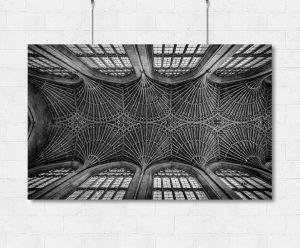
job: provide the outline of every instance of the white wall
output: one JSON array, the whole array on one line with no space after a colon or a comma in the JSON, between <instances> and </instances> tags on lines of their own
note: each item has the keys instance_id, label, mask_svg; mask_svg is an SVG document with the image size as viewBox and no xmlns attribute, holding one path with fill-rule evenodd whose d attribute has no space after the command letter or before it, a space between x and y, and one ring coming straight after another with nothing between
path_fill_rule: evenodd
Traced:
<instances>
[{"instance_id":1,"label":"white wall","mask_svg":"<svg viewBox=\"0 0 300 248\"><path fill-rule=\"evenodd\" d=\"M210 202L184 203L144 202L96 203L27 201L26 197L27 165L26 167L27 70L26 51L28 43L90 43L90 0L0 0L0 209L0 248L18 247L32 248L73 247L112 247L187 248L191 247L270 248L295 248L300 246L300 69L300 2L296 0L211 0L210 28L210 43L270 43L274 45L274 167L275 199L271 202ZM95 43L205 43L205 0L96 0L95 18Z\"/></svg>"}]
</instances>

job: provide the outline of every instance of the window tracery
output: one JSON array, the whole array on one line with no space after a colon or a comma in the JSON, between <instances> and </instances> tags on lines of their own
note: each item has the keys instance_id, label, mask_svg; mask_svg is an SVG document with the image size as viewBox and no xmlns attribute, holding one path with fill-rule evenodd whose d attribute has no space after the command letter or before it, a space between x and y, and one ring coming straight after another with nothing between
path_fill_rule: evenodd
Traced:
<instances>
[{"instance_id":1,"label":"window tracery","mask_svg":"<svg viewBox=\"0 0 300 248\"><path fill-rule=\"evenodd\" d=\"M271 190L272 188L271 184L260 178L254 175L235 169L219 169L214 172L220 179L220 180L236 193L241 199L246 200L256 200L263 199L263 200L272 198L272 194Z\"/></svg>"},{"instance_id":2,"label":"window tracery","mask_svg":"<svg viewBox=\"0 0 300 248\"><path fill-rule=\"evenodd\" d=\"M202 59L205 53L208 48L208 45L176 45L167 44L163 45L153 45L153 61L154 69L159 73L165 76L170 77L174 77L182 75L191 72L199 63Z\"/></svg>"},{"instance_id":3,"label":"window tracery","mask_svg":"<svg viewBox=\"0 0 300 248\"><path fill-rule=\"evenodd\" d=\"M177 168L172 168L163 169L157 172L153 176L153 186L152 199L155 200L204 200L209 199L198 179L189 173L183 170L175 169Z\"/></svg>"},{"instance_id":4,"label":"window tracery","mask_svg":"<svg viewBox=\"0 0 300 248\"><path fill-rule=\"evenodd\" d=\"M109 75L115 77L119 77L121 78L133 73L133 67L123 46L121 45L95 45L97 44L87 45L83 44L81 45L66 45L70 51L74 53L74 54L91 68L95 69L104 74Z\"/></svg>"},{"instance_id":5,"label":"window tracery","mask_svg":"<svg viewBox=\"0 0 300 248\"><path fill-rule=\"evenodd\" d=\"M47 171L41 172L36 175L30 176L28 178L28 194L29 196L46 187L50 185L60 179L66 176L74 171L74 169L70 168L61 168L57 169L51 169Z\"/></svg>"},{"instance_id":6,"label":"window tracery","mask_svg":"<svg viewBox=\"0 0 300 248\"><path fill-rule=\"evenodd\" d=\"M272 49L271 45L243 45L234 55L226 60L220 67L216 72L216 75L224 77L241 74L262 66L266 64L271 61L272 57Z\"/></svg>"},{"instance_id":7,"label":"window tracery","mask_svg":"<svg viewBox=\"0 0 300 248\"><path fill-rule=\"evenodd\" d=\"M65 78L71 78L73 74L66 69L46 58L40 55L29 49L28 52L28 67L39 72L51 75L59 76Z\"/></svg>"},{"instance_id":8,"label":"window tracery","mask_svg":"<svg viewBox=\"0 0 300 248\"><path fill-rule=\"evenodd\" d=\"M113 167L115 168L110 168L92 175L83 182L71 193L65 198L68 200L122 200L127 192L134 175L133 171L123 167Z\"/></svg>"}]
</instances>

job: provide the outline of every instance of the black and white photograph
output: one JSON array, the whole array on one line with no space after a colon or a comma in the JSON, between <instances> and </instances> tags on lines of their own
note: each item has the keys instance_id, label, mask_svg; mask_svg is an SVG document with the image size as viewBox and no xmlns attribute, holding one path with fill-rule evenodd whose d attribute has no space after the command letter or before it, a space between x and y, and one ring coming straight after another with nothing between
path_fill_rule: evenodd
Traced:
<instances>
[{"instance_id":1,"label":"black and white photograph","mask_svg":"<svg viewBox=\"0 0 300 248\"><path fill-rule=\"evenodd\" d=\"M28 199L37 200L213 200L272 200L272 46L267 44L212 44L136 44L73 44L53 45L29 44L28 49Z\"/></svg>"}]
</instances>

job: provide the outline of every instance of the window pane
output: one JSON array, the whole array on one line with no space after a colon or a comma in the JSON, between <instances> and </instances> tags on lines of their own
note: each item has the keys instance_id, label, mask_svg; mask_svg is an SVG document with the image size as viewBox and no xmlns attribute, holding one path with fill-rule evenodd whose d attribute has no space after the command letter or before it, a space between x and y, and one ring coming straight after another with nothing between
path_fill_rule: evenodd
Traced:
<instances>
[{"instance_id":1,"label":"window pane","mask_svg":"<svg viewBox=\"0 0 300 248\"><path fill-rule=\"evenodd\" d=\"M252 179L264 186L264 187L269 188L271 189L271 185L260 179L255 177L250 178Z\"/></svg>"},{"instance_id":2,"label":"window pane","mask_svg":"<svg viewBox=\"0 0 300 248\"><path fill-rule=\"evenodd\" d=\"M115 192L114 190L110 190L106 192L102 199L103 200L108 200L112 199L113 196Z\"/></svg>"},{"instance_id":3,"label":"window pane","mask_svg":"<svg viewBox=\"0 0 300 248\"><path fill-rule=\"evenodd\" d=\"M180 180L181 183L183 188L190 188L190 186L186 178L181 177Z\"/></svg>"},{"instance_id":4,"label":"window pane","mask_svg":"<svg viewBox=\"0 0 300 248\"><path fill-rule=\"evenodd\" d=\"M193 188L201 188L200 184L198 182L195 178L191 177L187 178L189 179L189 181Z\"/></svg>"},{"instance_id":5,"label":"window pane","mask_svg":"<svg viewBox=\"0 0 300 248\"><path fill-rule=\"evenodd\" d=\"M109 45L102 45L103 49L104 47L105 52L109 54L113 54L114 52L111 46Z\"/></svg>"},{"instance_id":6,"label":"window pane","mask_svg":"<svg viewBox=\"0 0 300 248\"><path fill-rule=\"evenodd\" d=\"M80 185L77 188L67 199L90 200L113 200L111 199L119 200L123 199L131 182L133 177L133 173L129 170L125 168L112 168L102 171L98 172L98 174L91 176ZM78 198L79 194L83 194Z\"/></svg>"},{"instance_id":7,"label":"window pane","mask_svg":"<svg viewBox=\"0 0 300 248\"><path fill-rule=\"evenodd\" d=\"M263 193L258 191L255 191L253 192L261 198L264 199L270 199L268 196Z\"/></svg>"},{"instance_id":8,"label":"window pane","mask_svg":"<svg viewBox=\"0 0 300 248\"><path fill-rule=\"evenodd\" d=\"M177 191L173 192L175 193L175 199L178 200L185 200L185 199L184 195L182 191Z\"/></svg>"},{"instance_id":9,"label":"window pane","mask_svg":"<svg viewBox=\"0 0 300 248\"><path fill-rule=\"evenodd\" d=\"M243 193L251 199L258 199L254 194L248 191L243 191Z\"/></svg>"},{"instance_id":10,"label":"window pane","mask_svg":"<svg viewBox=\"0 0 300 248\"><path fill-rule=\"evenodd\" d=\"M165 45L153 45L153 66L157 72L165 76L170 77L174 77L178 76L183 75L192 71L200 62L203 58L206 52L208 45L173 45L167 44Z\"/></svg>"},{"instance_id":11,"label":"window pane","mask_svg":"<svg viewBox=\"0 0 300 248\"><path fill-rule=\"evenodd\" d=\"M170 180L169 178L164 177L163 180L163 187L166 188L170 188L171 187Z\"/></svg>"},{"instance_id":12,"label":"window pane","mask_svg":"<svg viewBox=\"0 0 300 248\"><path fill-rule=\"evenodd\" d=\"M114 177L110 177L109 179L108 177L102 186L104 188L110 187L108 186L111 184L114 179Z\"/></svg>"},{"instance_id":13,"label":"window pane","mask_svg":"<svg viewBox=\"0 0 300 248\"><path fill-rule=\"evenodd\" d=\"M170 54L174 51L173 50L174 45L165 45L165 48L164 53L166 54Z\"/></svg>"},{"instance_id":14,"label":"window pane","mask_svg":"<svg viewBox=\"0 0 300 248\"><path fill-rule=\"evenodd\" d=\"M129 185L132 179L132 177L129 177L125 178L125 179L122 184L122 188L128 188Z\"/></svg>"},{"instance_id":15,"label":"window pane","mask_svg":"<svg viewBox=\"0 0 300 248\"><path fill-rule=\"evenodd\" d=\"M100 45L96 45L92 44L93 45L90 45L97 54L103 54L104 53L103 50L98 46Z\"/></svg>"},{"instance_id":16,"label":"window pane","mask_svg":"<svg viewBox=\"0 0 300 248\"><path fill-rule=\"evenodd\" d=\"M240 184L249 189L253 189L254 187L250 184L246 182L243 178L235 177L233 178L240 183Z\"/></svg>"},{"instance_id":17,"label":"window pane","mask_svg":"<svg viewBox=\"0 0 300 248\"><path fill-rule=\"evenodd\" d=\"M99 200L102 195L104 192L104 190L99 190L98 192L97 190L91 198L91 200Z\"/></svg>"},{"instance_id":18,"label":"window pane","mask_svg":"<svg viewBox=\"0 0 300 248\"><path fill-rule=\"evenodd\" d=\"M120 191L118 191L114 197L114 200L122 200L126 192L127 191L122 190Z\"/></svg>"},{"instance_id":19,"label":"window pane","mask_svg":"<svg viewBox=\"0 0 300 248\"><path fill-rule=\"evenodd\" d=\"M153 200L162 200L162 192L160 191L155 190L154 192L153 190Z\"/></svg>"},{"instance_id":20,"label":"window pane","mask_svg":"<svg viewBox=\"0 0 300 248\"><path fill-rule=\"evenodd\" d=\"M272 193L269 191L264 191L262 192L271 198L272 197Z\"/></svg>"},{"instance_id":21,"label":"window pane","mask_svg":"<svg viewBox=\"0 0 300 248\"><path fill-rule=\"evenodd\" d=\"M188 200L196 200L195 194L191 191L186 191L185 193Z\"/></svg>"},{"instance_id":22,"label":"window pane","mask_svg":"<svg viewBox=\"0 0 300 248\"><path fill-rule=\"evenodd\" d=\"M92 186L93 188L97 188L105 181L106 177L99 177L94 183Z\"/></svg>"},{"instance_id":23,"label":"window pane","mask_svg":"<svg viewBox=\"0 0 300 248\"><path fill-rule=\"evenodd\" d=\"M173 195L172 191L164 191L164 199L167 200L173 200Z\"/></svg>"},{"instance_id":24,"label":"window pane","mask_svg":"<svg viewBox=\"0 0 300 248\"><path fill-rule=\"evenodd\" d=\"M118 177L113 183L111 187L114 188L120 187L119 186L123 180L123 177Z\"/></svg>"},{"instance_id":25,"label":"window pane","mask_svg":"<svg viewBox=\"0 0 300 248\"><path fill-rule=\"evenodd\" d=\"M154 54L161 54L162 52L162 45L155 45L154 44L153 49Z\"/></svg>"},{"instance_id":26,"label":"window pane","mask_svg":"<svg viewBox=\"0 0 300 248\"><path fill-rule=\"evenodd\" d=\"M232 178L228 177L226 177L227 180L236 187L236 188L241 189L244 187L237 182L237 181Z\"/></svg>"},{"instance_id":27,"label":"window pane","mask_svg":"<svg viewBox=\"0 0 300 248\"><path fill-rule=\"evenodd\" d=\"M186 45L177 45L176 48L175 53L178 54L182 54L184 52L185 46Z\"/></svg>"},{"instance_id":28,"label":"window pane","mask_svg":"<svg viewBox=\"0 0 300 248\"><path fill-rule=\"evenodd\" d=\"M250 200L263 199L271 199L271 194L265 192L270 192L269 189L271 189L271 185L263 180L254 176L252 176L246 172L234 169L218 169L215 173L220 179L223 182L229 187L242 199L247 200L252 199Z\"/></svg>"},{"instance_id":29,"label":"window pane","mask_svg":"<svg viewBox=\"0 0 300 248\"><path fill-rule=\"evenodd\" d=\"M190 54L193 53L194 53L196 46L197 45L188 45L188 47L186 51L186 53Z\"/></svg>"},{"instance_id":30,"label":"window pane","mask_svg":"<svg viewBox=\"0 0 300 248\"><path fill-rule=\"evenodd\" d=\"M118 54L125 54L125 51L123 45L113 45Z\"/></svg>"},{"instance_id":31,"label":"window pane","mask_svg":"<svg viewBox=\"0 0 300 248\"><path fill-rule=\"evenodd\" d=\"M93 190L89 190L85 192L77 199L80 200L85 200L89 198L93 192Z\"/></svg>"},{"instance_id":32,"label":"window pane","mask_svg":"<svg viewBox=\"0 0 300 248\"><path fill-rule=\"evenodd\" d=\"M83 183L80 187L82 188L86 188L90 186L97 178L98 177L92 177L90 178Z\"/></svg>"},{"instance_id":33,"label":"window pane","mask_svg":"<svg viewBox=\"0 0 300 248\"><path fill-rule=\"evenodd\" d=\"M67 199L69 200L73 200L77 198L83 191L84 190L78 190L76 191L70 195Z\"/></svg>"},{"instance_id":34,"label":"window pane","mask_svg":"<svg viewBox=\"0 0 300 248\"><path fill-rule=\"evenodd\" d=\"M265 188L263 186L259 184L255 181L250 178L245 178L244 176L245 181L246 180L253 185L254 185L254 187L261 189Z\"/></svg>"},{"instance_id":35,"label":"window pane","mask_svg":"<svg viewBox=\"0 0 300 248\"><path fill-rule=\"evenodd\" d=\"M204 200L208 199L204 192L202 191L195 191L196 194L199 199L200 200Z\"/></svg>"},{"instance_id":36,"label":"window pane","mask_svg":"<svg viewBox=\"0 0 300 248\"><path fill-rule=\"evenodd\" d=\"M181 186L179 182L178 178L172 177L171 180L172 180L172 184L173 188L181 188Z\"/></svg>"},{"instance_id":37,"label":"window pane","mask_svg":"<svg viewBox=\"0 0 300 248\"><path fill-rule=\"evenodd\" d=\"M234 188L234 186L229 183L225 178L220 178L222 182L223 182L228 186L231 188Z\"/></svg>"},{"instance_id":38,"label":"window pane","mask_svg":"<svg viewBox=\"0 0 300 248\"><path fill-rule=\"evenodd\" d=\"M238 74L245 73L255 68L263 66L271 60L271 51L270 46L250 45L244 45L231 57L225 62L221 66L215 73L219 76L229 76L234 74Z\"/></svg>"},{"instance_id":39,"label":"window pane","mask_svg":"<svg viewBox=\"0 0 300 248\"><path fill-rule=\"evenodd\" d=\"M161 188L161 178L159 177L155 177L154 180L154 188Z\"/></svg>"},{"instance_id":40,"label":"window pane","mask_svg":"<svg viewBox=\"0 0 300 248\"><path fill-rule=\"evenodd\" d=\"M134 72L133 68L128 56L123 46L121 45L96 45L66 45L70 51L74 53L74 55L78 57L81 61L89 67L96 70L101 73L115 77L124 77ZM28 61L31 63L34 61L30 60ZM32 55L30 59L34 58ZM57 68L61 70L58 66ZM45 68L48 66L44 66Z\"/></svg>"},{"instance_id":41,"label":"window pane","mask_svg":"<svg viewBox=\"0 0 300 248\"><path fill-rule=\"evenodd\" d=\"M38 191L53 183L66 176L74 171L74 169L70 168L62 168L58 169L54 169L42 172L34 176L28 178L28 189L31 191L27 193L29 194L29 195Z\"/></svg>"},{"instance_id":42,"label":"window pane","mask_svg":"<svg viewBox=\"0 0 300 248\"><path fill-rule=\"evenodd\" d=\"M246 200L249 198L245 197L245 195L240 192L236 191L236 193L241 199Z\"/></svg>"},{"instance_id":43,"label":"window pane","mask_svg":"<svg viewBox=\"0 0 300 248\"><path fill-rule=\"evenodd\" d=\"M155 200L169 200L173 199L178 200L199 200L208 199L199 181L194 177L190 174L185 171L174 168L170 168L162 169L154 174L153 179L153 189L152 198Z\"/></svg>"}]
</instances>

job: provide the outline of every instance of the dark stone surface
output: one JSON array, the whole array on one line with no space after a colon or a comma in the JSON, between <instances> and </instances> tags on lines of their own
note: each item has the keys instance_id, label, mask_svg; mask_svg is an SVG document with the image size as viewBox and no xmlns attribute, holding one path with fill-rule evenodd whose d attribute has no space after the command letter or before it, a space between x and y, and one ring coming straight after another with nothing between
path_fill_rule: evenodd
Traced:
<instances>
[{"instance_id":1,"label":"dark stone surface","mask_svg":"<svg viewBox=\"0 0 300 248\"><path fill-rule=\"evenodd\" d=\"M42 95L39 90L31 84L29 77L28 90L28 106L31 110L34 117L35 122L33 130L28 140L28 168L32 168L32 162L43 148L47 145L47 139L49 135L50 129L49 123L51 122L51 114L44 97Z\"/></svg>"}]
</instances>

